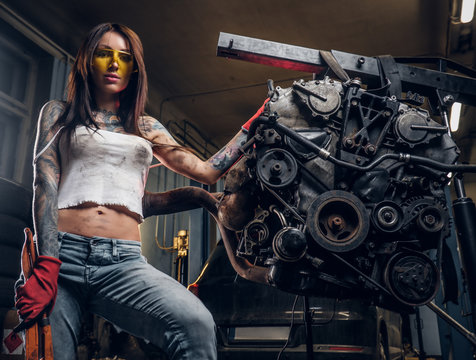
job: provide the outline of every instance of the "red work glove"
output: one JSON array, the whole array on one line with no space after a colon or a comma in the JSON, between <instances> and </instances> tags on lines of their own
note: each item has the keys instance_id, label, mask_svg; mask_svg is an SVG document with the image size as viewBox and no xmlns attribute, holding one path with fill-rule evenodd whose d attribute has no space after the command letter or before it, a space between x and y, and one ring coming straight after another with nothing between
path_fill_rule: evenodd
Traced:
<instances>
[{"instance_id":1,"label":"red work glove","mask_svg":"<svg viewBox=\"0 0 476 360\"><path fill-rule=\"evenodd\" d=\"M267 98L264 102L263 104L258 110L246 123L242 125L242 130L246 133L247 133L250 127L252 122L261 115L261 114L264 110L265 104L271 99Z\"/></svg>"},{"instance_id":2,"label":"red work glove","mask_svg":"<svg viewBox=\"0 0 476 360\"><path fill-rule=\"evenodd\" d=\"M19 287L16 291L16 296L17 300L15 305L20 315L25 323L29 322L35 319L46 310L49 314L52 310L56 299L57 291L57 283L61 262L59 259L47 256L38 256L37 261L34 267L32 275L28 278L25 284Z\"/></svg>"}]
</instances>

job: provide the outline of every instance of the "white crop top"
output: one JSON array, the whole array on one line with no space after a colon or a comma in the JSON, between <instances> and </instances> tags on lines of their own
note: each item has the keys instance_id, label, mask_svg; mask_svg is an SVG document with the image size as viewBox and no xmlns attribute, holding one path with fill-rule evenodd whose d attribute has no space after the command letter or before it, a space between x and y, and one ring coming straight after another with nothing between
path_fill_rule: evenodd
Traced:
<instances>
[{"instance_id":1,"label":"white crop top","mask_svg":"<svg viewBox=\"0 0 476 360\"><path fill-rule=\"evenodd\" d=\"M94 131L79 125L72 134L70 148L67 150L66 137L62 135L59 145L61 156L61 175L58 192L58 210L78 205L87 202L93 202L100 205L122 205L132 212L138 215L138 221L143 222L142 199L150 165L152 160L152 143L138 136L101 130Z\"/></svg>"}]
</instances>

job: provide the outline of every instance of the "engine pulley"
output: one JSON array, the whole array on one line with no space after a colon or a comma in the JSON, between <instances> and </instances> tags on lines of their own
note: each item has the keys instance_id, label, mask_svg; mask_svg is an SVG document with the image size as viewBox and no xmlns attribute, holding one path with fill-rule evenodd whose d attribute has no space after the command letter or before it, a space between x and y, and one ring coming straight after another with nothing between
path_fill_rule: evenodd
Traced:
<instances>
[{"instance_id":1,"label":"engine pulley","mask_svg":"<svg viewBox=\"0 0 476 360\"><path fill-rule=\"evenodd\" d=\"M292 184L296 177L298 172L298 169L296 160L288 151L281 149L269 149L261 156L259 158L256 165L257 174L260 180L266 185L272 188L279 189L286 187Z\"/></svg>"},{"instance_id":2,"label":"engine pulley","mask_svg":"<svg viewBox=\"0 0 476 360\"><path fill-rule=\"evenodd\" d=\"M450 231L448 210L442 199L438 199L430 197L418 197L407 200L404 205L405 219L406 217L405 223L414 224L419 231L421 236L425 237L428 239L436 239L435 234L436 233L440 232L443 237L448 236Z\"/></svg>"},{"instance_id":3,"label":"engine pulley","mask_svg":"<svg viewBox=\"0 0 476 360\"><path fill-rule=\"evenodd\" d=\"M315 199L307 211L307 227L312 237L319 245L328 250L335 252L344 252L352 250L359 246L365 239L368 233L369 227L369 217L365 207L361 200L354 195L348 192L337 190L332 190L322 194Z\"/></svg>"},{"instance_id":4,"label":"engine pulley","mask_svg":"<svg viewBox=\"0 0 476 360\"><path fill-rule=\"evenodd\" d=\"M397 204L391 201L383 201L377 204L376 204L372 212L372 217L373 223L377 229L383 232L390 233L396 232L400 229L404 222L404 214L402 208Z\"/></svg>"},{"instance_id":5,"label":"engine pulley","mask_svg":"<svg viewBox=\"0 0 476 360\"><path fill-rule=\"evenodd\" d=\"M272 245L275 255L280 259L287 262L293 262L297 261L302 258L305 254L307 249L307 243L306 238L303 232L296 228L290 227L285 227L278 231L274 236Z\"/></svg>"},{"instance_id":6,"label":"engine pulley","mask_svg":"<svg viewBox=\"0 0 476 360\"><path fill-rule=\"evenodd\" d=\"M421 306L431 301L436 295L439 285L439 272L437 267L431 259L422 253L412 252L401 252L394 255L389 261L385 269L384 276L385 284L390 291L398 300L407 305L414 306Z\"/></svg>"},{"instance_id":7,"label":"engine pulley","mask_svg":"<svg viewBox=\"0 0 476 360\"><path fill-rule=\"evenodd\" d=\"M436 206L428 206L420 211L417 220L417 224L420 229L428 233L434 233L438 232L443 229L447 221L446 214L444 211L444 209Z\"/></svg>"}]
</instances>

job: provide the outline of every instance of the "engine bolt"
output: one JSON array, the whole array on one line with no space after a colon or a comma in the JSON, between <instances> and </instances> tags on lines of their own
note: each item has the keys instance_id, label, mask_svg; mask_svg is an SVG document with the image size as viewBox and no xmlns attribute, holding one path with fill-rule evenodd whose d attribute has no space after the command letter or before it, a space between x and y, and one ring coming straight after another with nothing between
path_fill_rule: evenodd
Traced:
<instances>
[{"instance_id":1,"label":"engine bolt","mask_svg":"<svg viewBox=\"0 0 476 360\"><path fill-rule=\"evenodd\" d=\"M383 215L383 219L388 223L390 223L394 218L394 214L390 211L385 211Z\"/></svg>"},{"instance_id":2,"label":"engine bolt","mask_svg":"<svg viewBox=\"0 0 476 360\"><path fill-rule=\"evenodd\" d=\"M434 226L436 222L436 218L432 215L429 214L424 217L424 221L426 225L430 226Z\"/></svg>"},{"instance_id":3,"label":"engine bolt","mask_svg":"<svg viewBox=\"0 0 476 360\"><path fill-rule=\"evenodd\" d=\"M376 150L376 147L373 145L368 145L366 148L366 152L369 154L374 154Z\"/></svg>"},{"instance_id":4,"label":"engine bolt","mask_svg":"<svg viewBox=\"0 0 476 360\"><path fill-rule=\"evenodd\" d=\"M271 174L274 175L278 175L280 174L282 169L280 164L279 163L275 163L270 169Z\"/></svg>"},{"instance_id":5,"label":"engine bolt","mask_svg":"<svg viewBox=\"0 0 476 360\"><path fill-rule=\"evenodd\" d=\"M346 138L344 141L344 145L349 148L350 148L354 145L354 141L350 138Z\"/></svg>"},{"instance_id":6,"label":"engine bolt","mask_svg":"<svg viewBox=\"0 0 476 360\"><path fill-rule=\"evenodd\" d=\"M329 226L334 232L339 231L343 229L343 220L342 218L338 216L333 216L335 217L330 217L328 220L328 224Z\"/></svg>"},{"instance_id":7,"label":"engine bolt","mask_svg":"<svg viewBox=\"0 0 476 360\"><path fill-rule=\"evenodd\" d=\"M451 95L447 95L443 98L443 102L447 105L452 104L454 101L455 100L453 96Z\"/></svg>"}]
</instances>

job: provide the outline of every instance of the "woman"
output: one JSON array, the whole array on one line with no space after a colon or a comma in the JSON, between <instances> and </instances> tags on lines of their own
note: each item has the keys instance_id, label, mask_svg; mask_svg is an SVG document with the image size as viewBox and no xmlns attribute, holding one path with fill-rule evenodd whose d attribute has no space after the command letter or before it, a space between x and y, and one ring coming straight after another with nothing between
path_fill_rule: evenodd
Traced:
<instances>
[{"instance_id":1,"label":"woman","mask_svg":"<svg viewBox=\"0 0 476 360\"><path fill-rule=\"evenodd\" d=\"M100 24L90 32L80 49L71 72L66 103L55 101L47 103L40 113L34 163L34 221L39 253L33 276L17 289L17 307L23 320L30 323L45 311L50 313L55 360L74 358L80 330L82 312L86 310L95 313L132 334L150 341L165 350L171 359L216 359L214 322L210 314L201 302L176 281L147 264L140 252L140 235L138 225L143 220L141 202L152 154L162 163L176 172L206 184L214 183L237 159L250 122L221 150L207 161L203 161L176 143L160 122L143 114L148 89L141 42L133 31L121 24Z\"/></svg>"}]
</instances>

